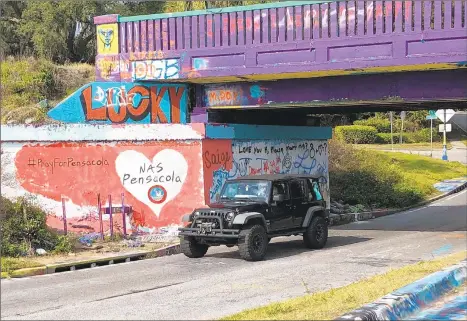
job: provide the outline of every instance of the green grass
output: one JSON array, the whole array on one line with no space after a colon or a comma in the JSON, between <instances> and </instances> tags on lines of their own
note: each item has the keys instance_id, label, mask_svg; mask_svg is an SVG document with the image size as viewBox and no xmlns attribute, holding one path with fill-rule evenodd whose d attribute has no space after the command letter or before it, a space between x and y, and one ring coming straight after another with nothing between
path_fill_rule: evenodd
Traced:
<instances>
[{"instance_id":1,"label":"green grass","mask_svg":"<svg viewBox=\"0 0 467 321\"><path fill-rule=\"evenodd\" d=\"M412 143L408 144L394 144L393 147L395 149L406 150L421 151L425 151L425 150L429 151L431 148L431 144L429 143ZM356 144L355 147L372 149L379 150L388 150L392 148L391 144ZM443 143L441 142L433 142L433 149L442 149L443 147ZM451 150L452 146L450 143L447 143L447 148Z\"/></svg>"},{"instance_id":2,"label":"green grass","mask_svg":"<svg viewBox=\"0 0 467 321\"><path fill-rule=\"evenodd\" d=\"M430 274L457 263L466 258L467 251L463 251L440 259L418 263L400 268L391 270L385 274L379 275L339 288L304 296L278 303L274 303L267 306L249 310L221 319L223 320L331 320L336 318L363 305L374 301L385 295L390 293L404 286L414 282Z\"/></svg>"},{"instance_id":3,"label":"green grass","mask_svg":"<svg viewBox=\"0 0 467 321\"><path fill-rule=\"evenodd\" d=\"M329 179L331 199L352 205L360 204L373 208L401 208L414 205L440 193L432 186L443 180L467 176L467 166L457 162L447 162L429 157L397 152L387 152L364 148L357 148L353 145L344 144L336 140L329 140Z\"/></svg>"},{"instance_id":4,"label":"green grass","mask_svg":"<svg viewBox=\"0 0 467 321\"><path fill-rule=\"evenodd\" d=\"M38 123L52 122L46 115L48 109L39 106L38 103L47 98L49 107L53 107L70 94L83 85L94 80L95 76L95 70L93 66L89 64L77 64L57 65L45 59L26 58L18 59L10 58L2 62L1 87L2 106L1 119L2 123L23 123L27 122Z\"/></svg>"},{"instance_id":5,"label":"green grass","mask_svg":"<svg viewBox=\"0 0 467 321\"><path fill-rule=\"evenodd\" d=\"M20 269L29 268L39 267L43 266L43 264L36 262L32 259L28 258L17 258L5 257L1 257L1 267L2 277L7 276L11 274L15 271Z\"/></svg>"},{"instance_id":6,"label":"green grass","mask_svg":"<svg viewBox=\"0 0 467 321\"><path fill-rule=\"evenodd\" d=\"M467 175L467 166L464 165L458 162L447 162L442 160L429 158L427 157L402 153L384 152L378 152L378 158L382 164L393 164L403 176L403 184L414 189L416 189L422 192L424 197L427 198L439 193L434 189L433 185L444 180L462 177Z\"/></svg>"}]
</instances>

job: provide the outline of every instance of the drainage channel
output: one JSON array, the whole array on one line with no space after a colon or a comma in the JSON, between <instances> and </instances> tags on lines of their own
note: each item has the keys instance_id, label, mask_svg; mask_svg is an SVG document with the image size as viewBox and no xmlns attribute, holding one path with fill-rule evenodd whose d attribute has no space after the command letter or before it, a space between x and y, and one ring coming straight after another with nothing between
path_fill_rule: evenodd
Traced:
<instances>
[{"instance_id":1,"label":"drainage channel","mask_svg":"<svg viewBox=\"0 0 467 321\"><path fill-rule=\"evenodd\" d=\"M96 261L92 261L71 263L66 263L47 266L46 270L46 274L65 272L69 271L73 271L110 265L142 260L152 258L158 258L160 257L178 254L180 253L180 245L176 245L166 248L164 248L151 252L134 254L129 256L116 257L112 257L107 259L100 259Z\"/></svg>"},{"instance_id":2,"label":"drainage channel","mask_svg":"<svg viewBox=\"0 0 467 321\"><path fill-rule=\"evenodd\" d=\"M137 256L117 259L102 260L95 262L90 262L73 264L69 264L61 266L53 267L47 267L47 274L52 273L58 273L62 272L79 270L115 264L126 263L133 261L137 261L145 259L146 255Z\"/></svg>"}]
</instances>

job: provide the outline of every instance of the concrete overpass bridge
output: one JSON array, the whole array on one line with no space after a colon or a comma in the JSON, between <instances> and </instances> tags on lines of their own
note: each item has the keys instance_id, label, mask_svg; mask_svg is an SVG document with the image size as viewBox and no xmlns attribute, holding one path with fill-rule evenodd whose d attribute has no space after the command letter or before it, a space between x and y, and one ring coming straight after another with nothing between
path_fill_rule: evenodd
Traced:
<instances>
[{"instance_id":1,"label":"concrete overpass bridge","mask_svg":"<svg viewBox=\"0 0 467 321\"><path fill-rule=\"evenodd\" d=\"M109 95L109 89L122 83L138 97L130 111L130 118L114 114L112 119L88 109L88 113L97 114L83 119L115 122L140 121L144 118L149 122L232 122L288 124L301 124L309 114L444 108L465 108L467 99L467 48L467 1L290 1L268 4L187 12L128 17L113 15L95 17L98 34L98 54L96 58L96 72L98 81L114 84L106 87L94 85L78 98L85 105L94 106L97 96L103 105L116 99L123 103L111 103L106 106L126 105L125 95L114 90ZM49 114L55 118L63 116L63 110L72 105L68 101ZM149 87L165 83L167 95L160 95ZM162 103L151 112L154 116L148 117L149 105ZM178 104L161 105L169 100ZM136 111L137 104L145 106Z\"/></svg>"}]
</instances>

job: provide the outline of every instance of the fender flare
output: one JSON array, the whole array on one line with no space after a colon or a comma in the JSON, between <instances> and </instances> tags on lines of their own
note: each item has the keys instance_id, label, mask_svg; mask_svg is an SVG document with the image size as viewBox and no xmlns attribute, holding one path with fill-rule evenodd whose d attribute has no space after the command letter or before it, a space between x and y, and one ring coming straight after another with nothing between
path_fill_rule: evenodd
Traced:
<instances>
[{"instance_id":1,"label":"fender flare","mask_svg":"<svg viewBox=\"0 0 467 321\"><path fill-rule=\"evenodd\" d=\"M316 212L320 212L321 211L325 213L326 213L326 209L324 207L320 206L313 206L309 208L307 212L304 220L302 226L303 228L307 228L310 223L312 218Z\"/></svg>"},{"instance_id":2,"label":"fender flare","mask_svg":"<svg viewBox=\"0 0 467 321\"><path fill-rule=\"evenodd\" d=\"M264 226L268 231L268 226L264 217L263 214L256 212L246 212L248 213L243 213L236 216L235 217L232 224L235 225L243 225L247 223L248 223L248 221L252 219L259 218L263 221Z\"/></svg>"}]
</instances>

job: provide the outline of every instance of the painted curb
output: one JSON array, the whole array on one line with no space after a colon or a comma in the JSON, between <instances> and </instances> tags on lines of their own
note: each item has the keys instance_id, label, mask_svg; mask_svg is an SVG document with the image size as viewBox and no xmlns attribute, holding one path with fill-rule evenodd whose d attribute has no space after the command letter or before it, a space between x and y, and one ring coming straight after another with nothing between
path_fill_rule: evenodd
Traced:
<instances>
[{"instance_id":1,"label":"painted curb","mask_svg":"<svg viewBox=\"0 0 467 321\"><path fill-rule=\"evenodd\" d=\"M27 277L46 274L46 267L44 266L39 266L41 267L28 268L20 269L12 271L9 275L12 278L18 278Z\"/></svg>"},{"instance_id":2,"label":"painted curb","mask_svg":"<svg viewBox=\"0 0 467 321\"><path fill-rule=\"evenodd\" d=\"M467 279L467 260L464 260L460 263L429 275L392 293L387 295L376 301L346 314L334 320L338 321L351 320L358 320L362 321L371 320L407 320L408 317L416 313L452 290L461 286Z\"/></svg>"},{"instance_id":3,"label":"painted curb","mask_svg":"<svg viewBox=\"0 0 467 321\"><path fill-rule=\"evenodd\" d=\"M398 209L389 209L381 210L370 212L352 213L338 214L330 214L330 226L338 226L348 224L354 222L360 221L364 221L381 217L399 213L416 208L418 208L434 202L451 195L459 192L466 188L467 188L467 183L464 183L451 191L410 206Z\"/></svg>"},{"instance_id":4,"label":"painted curb","mask_svg":"<svg viewBox=\"0 0 467 321\"><path fill-rule=\"evenodd\" d=\"M181 250L179 244L176 244L152 251L141 252L103 258L98 258L90 260L86 260L71 262L54 264L46 265L46 274L56 273L61 272L79 270L77 269L93 268L98 266L113 265L111 264L123 263L151 258L157 258L170 255L179 254Z\"/></svg>"},{"instance_id":5,"label":"painted curb","mask_svg":"<svg viewBox=\"0 0 467 321\"><path fill-rule=\"evenodd\" d=\"M35 276L40 275L71 271L82 269L91 268L119 263L124 263L138 260L142 260L152 258L157 258L181 253L180 244L175 244L156 250L136 253L132 253L125 255L114 256L103 258L98 258L90 260L84 260L64 263L52 264L34 268L28 268L16 270L11 273L7 276L2 274L2 278L18 278Z\"/></svg>"}]
</instances>

